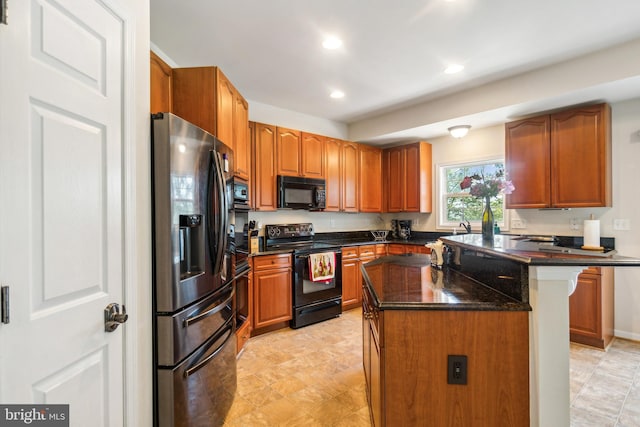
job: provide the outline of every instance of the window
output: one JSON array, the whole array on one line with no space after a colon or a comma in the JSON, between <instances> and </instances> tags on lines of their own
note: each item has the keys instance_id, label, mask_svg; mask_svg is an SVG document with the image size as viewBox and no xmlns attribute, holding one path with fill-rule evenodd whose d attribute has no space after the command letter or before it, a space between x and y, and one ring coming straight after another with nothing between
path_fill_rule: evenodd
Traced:
<instances>
[{"instance_id":1,"label":"window","mask_svg":"<svg viewBox=\"0 0 640 427\"><path fill-rule=\"evenodd\" d=\"M460 222L469 221L477 230L480 226L485 201L481 198L474 197L469 193L469 189L461 190L460 185L464 177L476 174L483 176L494 176L498 170L504 170L504 159L493 159L477 162L439 165L439 184L438 193L440 200L438 214L438 228L447 228L460 227ZM499 226L504 228L507 223L504 205L504 195L500 194L496 197L491 198L491 207L495 220Z\"/></svg>"}]
</instances>

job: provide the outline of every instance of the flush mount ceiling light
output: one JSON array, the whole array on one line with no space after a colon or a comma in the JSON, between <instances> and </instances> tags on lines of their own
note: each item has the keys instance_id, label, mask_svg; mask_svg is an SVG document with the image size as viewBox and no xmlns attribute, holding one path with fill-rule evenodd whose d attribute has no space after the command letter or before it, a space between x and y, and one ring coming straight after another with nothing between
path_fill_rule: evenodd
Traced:
<instances>
[{"instance_id":1,"label":"flush mount ceiling light","mask_svg":"<svg viewBox=\"0 0 640 427\"><path fill-rule=\"evenodd\" d=\"M325 38L322 44L324 48L329 50L333 50L337 49L341 47L343 42L338 38L334 36L330 36L326 38Z\"/></svg>"},{"instance_id":2,"label":"flush mount ceiling light","mask_svg":"<svg viewBox=\"0 0 640 427\"><path fill-rule=\"evenodd\" d=\"M342 98L345 96L344 92L343 92L339 90L335 90L331 92L330 97L336 99Z\"/></svg>"},{"instance_id":3,"label":"flush mount ceiling light","mask_svg":"<svg viewBox=\"0 0 640 427\"><path fill-rule=\"evenodd\" d=\"M465 136L468 132L471 127L470 125L459 125L448 128L448 130L453 137L456 138L461 138Z\"/></svg>"},{"instance_id":4,"label":"flush mount ceiling light","mask_svg":"<svg viewBox=\"0 0 640 427\"><path fill-rule=\"evenodd\" d=\"M444 71L444 73L449 74L454 74L460 72L464 69L464 66L457 64L450 64Z\"/></svg>"}]
</instances>

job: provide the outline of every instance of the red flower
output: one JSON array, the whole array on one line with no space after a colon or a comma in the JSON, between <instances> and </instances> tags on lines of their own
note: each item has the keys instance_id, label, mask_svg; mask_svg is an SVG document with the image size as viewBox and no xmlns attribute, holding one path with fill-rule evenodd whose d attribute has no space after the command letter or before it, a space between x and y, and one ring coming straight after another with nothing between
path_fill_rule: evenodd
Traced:
<instances>
[{"instance_id":1,"label":"red flower","mask_svg":"<svg viewBox=\"0 0 640 427\"><path fill-rule=\"evenodd\" d=\"M460 184L460 188L463 190L468 188L472 185L473 179L472 177L466 175Z\"/></svg>"}]
</instances>

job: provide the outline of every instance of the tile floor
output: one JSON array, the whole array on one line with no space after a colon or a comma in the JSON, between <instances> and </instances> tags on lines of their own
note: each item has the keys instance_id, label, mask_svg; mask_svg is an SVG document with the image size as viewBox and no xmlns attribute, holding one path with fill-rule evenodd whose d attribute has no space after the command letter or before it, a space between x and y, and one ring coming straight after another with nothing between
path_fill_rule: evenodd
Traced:
<instances>
[{"instance_id":1,"label":"tile floor","mask_svg":"<svg viewBox=\"0 0 640 427\"><path fill-rule=\"evenodd\" d=\"M235 400L225 423L225 427L282 426L370 427L362 367L361 328L361 309L355 309L344 313L341 317L296 330L285 329L253 338L248 343L238 362L238 387ZM640 343L617 339L606 352L571 344L571 427L623 427L640 426Z\"/></svg>"}]
</instances>

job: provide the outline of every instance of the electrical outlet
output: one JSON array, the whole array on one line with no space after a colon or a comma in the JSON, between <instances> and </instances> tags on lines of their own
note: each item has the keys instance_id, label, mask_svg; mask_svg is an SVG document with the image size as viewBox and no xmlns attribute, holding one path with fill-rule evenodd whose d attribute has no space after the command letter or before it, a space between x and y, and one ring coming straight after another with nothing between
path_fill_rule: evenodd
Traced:
<instances>
[{"instance_id":1,"label":"electrical outlet","mask_svg":"<svg viewBox=\"0 0 640 427\"><path fill-rule=\"evenodd\" d=\"M467 355L448 355L448 361L447 380L448 384L452 384L467 385Z\"/></svg>"},{"instance_id":2,"label":"electrical outlet","mask_svg":"<svg viewBox=\"0 0 640 427\"><path fill-rule=\"evenodd\" d=\"M628 219L614 219L613 222L613 229L616 230L629 230L631 229L630 224L630 220Z\"/></svg>"},{"instance_id":3,"label":"electrical outlet","mask_svg":"<svg viewBox=\"0 0 640 427\"><path fill-rule=\"evenodd\" d=\"M570 223L570 229L573 230L578 230L580 225L578 218L571 218Z\"/></svg>"},{"instance_id":4,"label":"electrical outlet","mask_svg":"<svg viewBox=\"0 0 640 427\"><path fill-rule=\"evenodd\" d=\"M511 228L514 229L522 229L526 228L527 225L526 220L522 219L512 219L511 222Z\"/></svg>"}]
</instances>

